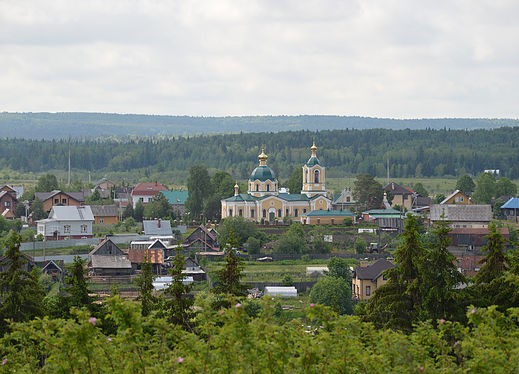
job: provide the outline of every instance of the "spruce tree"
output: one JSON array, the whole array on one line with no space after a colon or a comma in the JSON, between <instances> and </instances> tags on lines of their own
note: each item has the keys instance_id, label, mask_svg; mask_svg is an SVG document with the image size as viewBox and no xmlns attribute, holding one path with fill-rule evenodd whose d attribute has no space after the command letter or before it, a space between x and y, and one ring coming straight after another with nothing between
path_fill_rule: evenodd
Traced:
<instances>
[{"instance_id":1,"label":"spruce tree","mask_svg":"<svg viewBox=\"0 0 519 374\"><path fill-rule=\"evenodd\" d=\"M225 266L216 273L217 282L212 291L217 294L228 294L236 296L246 296L246 286L240 283L240 280L242 276L243 265L241 260L236 253L236 249L238 246L238 240L231 226L228 234L227 243L223 246L225 251Z\"/></svg>"},{"instance_id":2,"label":"spruce tree","mask_svg":"<svg viewBox=\"0 0 519 374\"><path fill-rule=\"evenodd\" d=\"M483 265L475 277L475 282L478 284L489 283L503 274L507 270L508 266L506 262L504 239L494 223L490 223L489 228L490 233L487 237L488 241L483 250L487 255L480 261Z\"/></svg>"},{"instance_id":3,"label":"spruce tree","mask_svg":"<svg viewBox=\"0 0 519 374\"><path fill-rule=\"evenodd\" d=\"M141 273L136 280L137 285L139 290L139 295L137 299L141 302L141 312L143 316L149 315L151 311L155 309L157 302L157 300L153 293L154 289L153 285L154 275L152 271L152 265L147 256L145 260L141 267Z\"/></svg>"}]
</instances>

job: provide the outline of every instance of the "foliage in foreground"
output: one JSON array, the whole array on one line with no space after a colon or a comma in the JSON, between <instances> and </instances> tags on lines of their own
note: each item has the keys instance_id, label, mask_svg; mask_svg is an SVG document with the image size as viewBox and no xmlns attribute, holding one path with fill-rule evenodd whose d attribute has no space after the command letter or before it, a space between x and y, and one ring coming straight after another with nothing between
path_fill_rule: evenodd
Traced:
<instances>
[{"instance_id":1,"label":"foliage in foreground","mask_svg":"<svg viewBox=\"0 0 519 374\"><path fill-rule=\"evenodd\" d=\"M193 322L198 326L194 331L188 332L155 315L142 316L138 303L121 300L117 295L107 301L109 314L103 319L94 319L87 311L76 311L74 318L65 320L44 318L11 325L12 331L0 340L0 372L32 373L37 372L169 372L263 372L286 373L313 372L467 372L517 372L519 364L519 309L511 309L505 314L493 307L477 309L470 307L467 314L469 323L467 328L456 322L440 320L435 328L431 322L422 323L409 335L390 330L379 329L352 316L338 316L326 307L310 306L304 321L296 320L283 324L277 319L275 305L270 299L261 300L258 317L249 317L246 302L216 311L210 307L212 294L205 294L205 298L199 298L197 307L199 311ZM102 326L106 323L115 325L112 334L105 334Z\"/></svg>"}]
</instances>

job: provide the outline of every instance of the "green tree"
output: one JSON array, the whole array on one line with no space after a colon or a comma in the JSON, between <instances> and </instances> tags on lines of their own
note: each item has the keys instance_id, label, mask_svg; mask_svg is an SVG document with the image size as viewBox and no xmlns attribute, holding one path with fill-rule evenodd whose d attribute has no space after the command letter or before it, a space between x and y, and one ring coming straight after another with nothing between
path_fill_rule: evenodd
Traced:
<instances>
[{"instance_id":1,"label":"green tree","mask_svg":"<svg viewBox=\"0 0 519 374\"><path fill-rule=\"evenodd\" d=\"M456 188L466 194L470 194L474 191L476 186L472 178L467 174L465 174L458 179L456 184Z\"/></svg>"},{"instance_id":2,"label":"green tree","mask_svg":"<svg viewBox=\"0 0 519 374\"><path fill-rule=\"evenodd\" d=\"M417 321L423 299L420 286L422 281L422 277L420 272L421 262L424 257L424 249L420 239L418 218L408 214L404 222L404 230L401 236L401 243L395 251L395 267L386 271L387 283L376 290L373 296L366 305L366 314L365 318L379 326L411 331L413 321Z\"/></svg>"},{"instance_id":3,"label":"green tree","mask_svg":"<svg viewBox=\"0 0 519 374\"><path fill-rule=\"evenodd\" d=\"M464 310L462 303L463 296L457 286L465 283L466 279L458 270L455 264L456 257L448 251L448 247L451 241L448 235L450 231L449 223L446 221L437 221L431 230L427 237L425 252L420 268L421 276L421 292L423 296L420 320L432 319L434 321L441 318L453 320L459 320L463 318Z\"/></svg>"},{"instance_id":4,"label":"green tree","mask_svg":"<svg viewBox=\"0 0 519 374\"><path fill-rule=\"evenodd\" d=\"M32 215L32 219L35 220L39 220L44 218L48 215L44 212L43 207L43 202L37 198L32 201L30 208L30 212Z\"/></svg>"},{"instance_id":5,"label":"green tree","mask_svg":"<svg viewBox=\"0 0 519 374\"><path fill-rule=\"evenodd\" d=\"M98 204L102 202L102 199L100 193L98 189L95 189L93 193L88 197L86 199L86 203L89 204Z\"/></svg>"},{"instance_id":6,"label":"green tree","mask_svg":"<svg viewBox=\"0 0 519 374\"><path fill-rule=\"evenodd\" d=\"M289 188L289 192L292 194L298 194L301 192L303 181L303 172L301 167L296 167L293 171L287 183L287 187Z\"/></svg>"},{"instance_id":7,"label":"green tree","mask_svg":"<svg viewBox=\"0 0 519 374\"><path fill-rule=\"evenodd\" d=\"M490 204L492 200L495 196L496 188L496 184L495 175L488 173L483 173L478 177L473 197L473 199L479 204Z\"/></svg>"},{"instance_id":8,"label":"green tree","mask_svg":"<svg viewBox=\"0 0 519 374\"><path fill-rule=\"evenodd\" d=\"M236 248L240 247L252 236L256 233L257 229L256 225L252 222L247 221L242 217L236 216L226 218L222 221L218 230L219 241L222 243L227 243L229 239L228 238L231 232L235 236L237 240L237 244Z\"/></svg>"},{"instance_id":9,"label":"green tree","mask_svg":"<svg viewBox=\"0 0 519 374\"><path fill-rule=\"evenodd\" d=\"M243 264L241 260L237 255L235 249L238 245L238 241L231 228L226 242L223 246L225 253L225 263L224 267L216 272L216 284L211 291L216 294L227 294L237 296L246 296L246 286L240 282L242 276Z\"/></svg>"},{"instance_id":10,"label":"green tree","mask_svg":"<svg viewBox=\"0 0 519 374\"><path fill-rule=\"evenodd\" d=\"M205 201L212 193L212 188L208 171L203 165L197 165L190 168L187 182L189 194L186 204L186 210L190 212L190 218L197 219L204 211Z\"/></svg>"},{"instance_id":11,"label":"green tree","mask_svg":"<svg viewBox=\"0 0 519 374\"><path fill-rule=\"evenodd\" d=\"M134 212L133 205L130 201L125 208L123 212L123 218L126 219L131 217L133 220Z\"/></svg>"},{"instance_id":12,"label":"green tree","mask_svg":"<svg viewBox=\"0 0 519 374\"><path fill-rule=\"evenodd\" d=\"M328 262L328 275L331 276L340 278L344 279L347 283L351 285L352 277L349 263L347 259L343 258L336 257L332 257Z\"/></svg>"},{"instance_id":13,"label":"green tree","mask_svg":"<svg viewBox=\"0 0 519 374\"><path fill-rule=\"evenodd\" d=\"M258 254L260 253L261 245L261 240L257 238L252 236L250 237L249 237L246 243L247 245L247 250L248 254Z\"/></svg>"},{"instance_id":14,"label":"green tree","mask_svg":"<svg viewBox=\"0 0 519 374\"><path fill-rule=\"evenodd\" d=\"M154 219L162 218L166 219L170 219L172 216L172 209L167 199L163 194L159 192L153 199L152 201L148 202L144 208L143 216L147 218Z\"/></svg>"},{"instance_id":15,"label":"green tree","mask_svg":"<svg viewBox=\"0 0 519 374\"><path fill-rule=\"evenodd\" d=\"M157 306L157 299L154 295L154 291L153 282L155 277L152 270L152 265L148 258L146 258L144 263L141 266L141 274L137 277L136 282L139 291L139 295L137 299L141 302L141 312L143 316L149 315Z\"/></svg>"},{"instance_id":16,"label":"green tree","mask_svg":"<svg viewBox=\"0 0 519 374\"><path fill-rule=\"evenodd\" d=\"M82 259L78 256L75 256L71 271L71 274L67 282L69 286L68 289L68 295L67 299L69 307L84 308L91 309L93 300L89 295L89 291L87 281L85 276L86 268L86 260Z\"/></svg>"},{"instance_id":17,"label":"green tree","mask_svg":"<svg viewBox=\"0 0 519 374\"><path fill-rule=\"evenodd\" d=\"M306 241L306 235L304 231L303 226L299 223L292 223L287 231L275 244L273 249L274 253L293 254L299 254L308 252L308 247Z\"/></svg>"},{"instance_id":18,"label":"green tree","mask_svg":"<svg viewBox=\"0 0 519 374\"><path fill-rule=\"evenodd\" d=\"M4 242L6 249L4 262L6 265L6 269L0 273L0 332L5 332L7 328L5 320L18 321L28 321L35 317L42 316L43 312L43 305L44 291L39 282L37 272L28 272L28 259L20 251L21 236L14 231L10 231Z\"/></svg>"},{"instance_id":19,"label":"green tree","mask_svg":"<svg viewBox=\"0 0 519 374\"><path fill-rule=\"evenodd\" d=\"M181 250L177 250L173 261L173 265L170 270L170 274L172 277L172 283L164 290L164 303L163 312L170 323L181 326L188 331L192 328L192 319L194 315L192 308L194 301L193 297L190 294L191 286L184 283L185 279L185 275L183 271L185 267L186 260Z\"/></svg>"},{"instance_id":20,"label":"green tree","mask_svg":"<svg viewBox=\"0 0 519 374\"><path fill-rule=\"evenodd\" d=\"M359 205L361 210L377 209L381 207L383 199L383 189L382 185L378 182L371 176L367 174L358 174L354 183L353 196Z\"/></svg>"},{"instance_id":21,"label":"green tree","mask_svg":"<svg viewBox=\"0 0 519 374\"><path fill-rule=\"evenodd\" d=\"M503 237L494 223L489 224L490 233L487 238L488 239L487 243L483 249L483 252L486 253L485 257L481 260L482 266L476 275L475 280L476 284L480 284L484 283L488 284L503 274L507 270L508 266L506 261L504 241Z\"/></svg>"},{"instance_id":22,"label":"green tree","mask_svg":"<svg viewBox=\"0 0 519 374\"><path fill-rule=\"evenodd\" d=\"M421 196L426 197L430 194L429 193L425 188L422 183L418 182L413 185L413 189L417 194Z\"/></svg>"},{"instance_id":23,"label":"green tree","mask_svg":"<svg viewBox=\"0 0 519 374\"><path fill-rule=\"evenodd\" d=\"M351 314L353 310L352 294L351 289L351 284L348 284L346 280L340 277L328 276L321 276L311 289L309 297L311 302L329 306L335 311L340 314Z\"/></svg>"},{"instance_id":24,"label":"green tree","mask_svg":"<svg viewBox=\"0 0 519 374\"><path fill-rule=\"evenodd\" d=\"M133 218L138 222L142 222L144 218L144 204L140 201L138 201L134 209L134 214Z\"/></svg>"},{"instance_id":25,"label":"green tree","mask_svg":"<svg viewBox=\"0 0 519 374\"><path fill-rule=\"evenodd\" d=\"M58 182L56 176L52 174L44 174L38 178L38 180L37 184L35 188L35 192L50 192L59 188Z\"/></svg>"},{"instance_id":26,"label":"green tree","mask_svg":"<svg viewBox=\"0 0 519 374\"><path fill-rule=\"evenodd\" d=\"M224 171L217 171L211 178L211 189L212 193L205 199L204 207L205 217L208 219L217 220L221 220L221 200L229 197L233 195L234 187L235 182L230 174Z\"/></svg>"},{"instance_id":27,"label":"green tree","mask_svg":"<svg viewBox=\"0 0 519 374\"><path fill-rule=\"evenodd\" d=\"M508 179L506 178L500 178L496 183L496 188L495 197L506 196L510 196L515 197L517 194L517 185Z\"/></svg>"}]
</instances>

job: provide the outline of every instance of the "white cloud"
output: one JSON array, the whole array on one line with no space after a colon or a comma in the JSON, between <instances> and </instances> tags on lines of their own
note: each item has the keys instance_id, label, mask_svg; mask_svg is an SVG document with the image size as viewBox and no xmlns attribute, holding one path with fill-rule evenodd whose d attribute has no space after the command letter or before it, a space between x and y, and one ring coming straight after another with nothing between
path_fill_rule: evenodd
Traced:
<instances>
[{"instance_id":1,"label":"white cloud","mask_svg":"<svg viewBox=\"0 0 519 374\"><path fill-rule=\"evenodd\" d=\"M519 33L519 4L515 1L442 1L437 2L401 0L371 1L310 0L288 1L170 1L162 0L52 1L0 0L0 111L88 111L202 115L279 114L335 114L386 117L519 117L516 88L519 83L519 51L515 46Z\"/></svg>"}]
</instances>

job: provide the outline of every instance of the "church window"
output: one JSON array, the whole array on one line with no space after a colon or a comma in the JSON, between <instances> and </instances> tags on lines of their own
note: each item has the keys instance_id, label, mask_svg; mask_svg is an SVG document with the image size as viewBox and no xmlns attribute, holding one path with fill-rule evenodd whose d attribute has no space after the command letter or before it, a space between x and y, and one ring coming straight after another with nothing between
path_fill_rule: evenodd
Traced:
<instances>
[{"instance_id":1,"label":"church window","mask_svg":"<svg viewBox=\"0 0 519 374\"><path fill-rule=\"evenodd\" d=\"M231 218L233 214L233 210L231 209L229 209L229 215Z\"/></svg>"},{"instance_id":2,"label":"church window","mask_svg":"<svg viewBox=\"0 0 519 374\"><path fill-rule=\"evenodd\" d=\"M263 209L263 218L266 218L267 213L266 215L266 209Z\"/></svg>"},{"instance_id":3,"label":"church window","mask_svg":"<svg viewBox=\"0 0 519 374\"><path fill-rule=\"evenodd\" d=\"M285 214L285 216L289 216L289 210L287 207Z\"/></svg>"},{"instance_id":4,"label":"church window","mask_svg":"<svg viewBox=\"0 0 519 374\"><path fill-rule=\"evenodd\" d=\"M257 193L259 190L259 186L260 185L256 184L256 189Z\"/></svg>"},{"instance_id":5,"label":"church window","mask_svg":"<svg viewBox=\"0 0 519 374\"><path fill-rule=\"evenodd\" d=\"M346 202L350 202L351 200L352 199L348 196L347 198L346 196Z\"/></svg>"},{"instance_id":6,"label":"church window","mask_svg":"<svg viewBox=\"0 0 519 374\"><path fill-rule=\"evenodd\" d=\"M243 216L243 212L242 209L239 209L239 216L242 217Z\"/></svg>"},{"instance_id":7,"label":"church window","mask_svg":"<svg viewBox=\"0 0 519 374\"><path fill-rule=\"evenodd\" d=\"M307 211L307 209L305 207L303 210L303 213L306 213Z\"/></svg>"},{"instance_id":8,"label":"church window","mask_svg":"<svg viewBox=\"0 0 519 374\"><path fill-rule=\"evenodd\" d=\"M298 211L297 207L294 211L294 216L297 217L298 217Z\"/></svg>"},{"instance_id":9,"label":"church window","mask_svg":"<svg viewBox=\"0 0 519 374\"><path fill-rule=\"evenodd\" d=\"M255 213L254 209L251 209L250 214L252 219L253 218L254 218Z\"/></svg>"},{"instance_id":10,"label":"church window","mask_svg":"<svg viewBox=\"0 0 519 374\"><path fill-rule=\"evenodd\" d=\"M268 183L266 187L267 187L267 192L270 191L270 186Z\"/></svg>"},{"instance_id":11,"label":"church window","mask_svg":"<svg viewBox=\"0 0 519 374\"><path fill-rule=\"evenodd\" d=\"M319 183L319 170L315 170L314 175L314 183Z\"/></svg>"},{"instance_id":12,"label":"church window","mask_svg":"<svg viewBox=\"0 0 519 374\"><path fill-rule=\"evenodd\" d=\"M281 217L282 215L282 210L280 209L278 209L278 217Z\"/></svg>"},{"instance_id":13,"label":"church window","mask_svg":"<svg viewBox=\"0 0 519 374\"><path fill-rule=\"evenodd\" d=\"M307 183L308 181L308 170L305 170L305 176L304 180L305 178L304 182Z\"/></svg>"}]
</instances>

